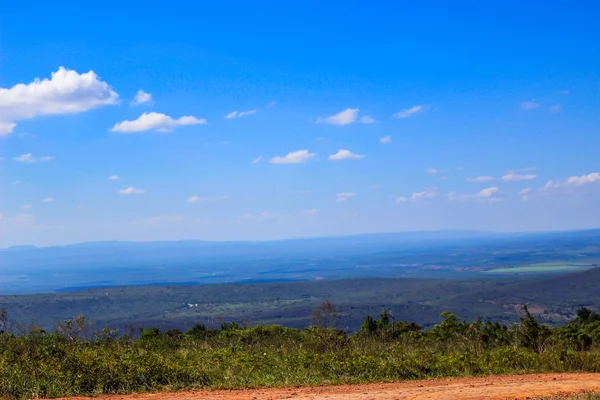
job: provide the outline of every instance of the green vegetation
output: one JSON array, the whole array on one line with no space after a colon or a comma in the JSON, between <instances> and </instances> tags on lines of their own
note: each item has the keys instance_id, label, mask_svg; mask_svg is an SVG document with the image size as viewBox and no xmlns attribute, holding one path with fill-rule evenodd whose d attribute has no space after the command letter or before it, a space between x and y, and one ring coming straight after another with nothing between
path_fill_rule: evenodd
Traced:
<instances>
[{"instance_id":1,"label":"green vegetation","mask_svg":"<svg viewBox=\"0 0 600 400\"><path fill-rule=\"evenodd\" d=\"M593 266L571 265L557 265L539 264L526 266L510 268L496 268L489 270L483 271L481 272L491 274L522 273L536 273L551 272L570 271L581 270L586 268L590 268Z\"/></svg>"},{"instance_id":2,"label":"green vegetation","mask_svg":"<svg viewBox=\"0 0 600 400\"><path fill-rule=\"evenodd\" d=\"M575 371L600 372L600 315L581 307L574 319L562 327L550 327L542 324L524 307L517 323L510 326L480 319L469 323L448 312L442 313L443 321L427 330L414 323L397 321L389 310L383 310L378 318L366 317L359 332L352 335L337 328L343 318L332 303L325 301L314 312L314 325L303 330L287 328L275 325L247 327L235 322L223 323L213 330L199 323L184 333L177 329L161 330L157 327L136 331L130 327L122 333L106 328L98 332L90 332L85 317L62 321L51 334L37 327L11 323L5 313L0 313L0 396L15 399L198 388L239 388L352 383L457 376L538 372L556 372Z\"/></svg>"}]
</instances>

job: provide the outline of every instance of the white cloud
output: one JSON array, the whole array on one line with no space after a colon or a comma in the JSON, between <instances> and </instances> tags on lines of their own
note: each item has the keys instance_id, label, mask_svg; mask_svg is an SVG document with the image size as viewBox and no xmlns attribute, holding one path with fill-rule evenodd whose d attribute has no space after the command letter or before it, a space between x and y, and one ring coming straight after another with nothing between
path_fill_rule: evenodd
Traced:
<instances>
[{"instance_id":1,"label":"white cloud","mask_svg":"<svg viewBox=\"0 0 600 400\"><path fill-rule=\"evenodd\" d=\"M303 215L315 215L321 211L318 209L307 209L309 210L304 210L300 212Z\"/></svg>"},{"instance_id":2,"label":"white cloud","mask_svg":"<svg viewBox=\"0 0 600 400\"><path fill-rule=\"evenodd\" d=\"M485 197L487 198L492 196L501 190L497 187L490 187L488 188L482 189L481 191L477 193L477 196L480 197Z\"/></svg>"},{"instance_id":3,"label":"white cloud","mask_svg":"<svg viewBox=\"0 0 600 400\"><path fill-rule=\"evenodd\" d=\"M260 156L252 160L252 164L256 164L260 162L262 160L262 156Z\"/></svg>"},{"instance_id":4,"label":"white cloud","mask_svg":"<svg viewBox=\"0 0 600 400\"><path fill-rule=\"evenodd\" d=\"M389 136L386 136L379 139L380 143L385 144L391 143L392 141L391 136L387 135Z\"/></svg>"},{"instance_id":5,"label":"white cloud","mask_svg":"<svg viewBox=\"0 0 600 400\"><path fill-rule=\"evenodd\" d=\"M394 118L407 118L427 109L429 107L421 105L417 105L410 108L402 110L394 114L393 115Z\"/></svg>"},{"instance_id":6,"label":"white cloud","mask_svg":"<svg viewBox=\"0 0 600 400\"><path fill-rule=\"evenodd\" d=\"M21 206L21 209L27 210L25 209L30 209L32 206L28 204L25 204Z\"/></svg>"},{"instance_id":7,"label":"white cloud","mask_svg":"<svg viewBox=\"0 0 600 400\"><path fill-rule=\"evenodd\" d=\"M14 123L4 122L0 121L0 137L9 135L9 134L13 132L13 130L16 126L16 124Z\"/></svg>"},{"instance_id":8,"label":"white cloud","mask_svg":"<svg viewBox=\"0 0 600 400\"><path fill-rule=\"evenodd\" d=\"M42 202L47 203L53 202L54 199L50 197L43 199Z\"/></svg>"},{"instance_id":9,"label":"white cloud","mask_svg":"<svg viewBox=\"0 0 600 400\"><path fill-rule=\"evenodd\" d=\"M547 189L565 187L578 187L597 182L600 182L600 173L594 171L593 173L581 175L582 176L570 176L567 180L563 181L557 181L549 180L546 184L542 189Z\"/></svg>"},{"instance_id":10,"label":"white cloud","mask_svg":"<svg viewBox=\"0 0 600 400\"><path fill-rule=\"evenodd\" d=\"M239 111L234 111L230 113L225 116L225 119L230 119L241 118L245 116L253 115L254 114L258 111L257 109L253 109L253 110L238 112Z\"/></svg>"},{"instance_id":11,"label":"white cloud","mask_svg":"<svg viewBox=\"0 0 600 400\"><path fill-rule=\"evenodd\" d=\"M526 181L535 179L538 176L535 174L520 174L512 172L508 172L510 173L504 175L501 179L506 182L515 181Z\"/></svg>"},{"instance_id":12,"label":"white cloud","mask_svg":"<svg viewBox=\"0 0 600 400\"><path fill-rule=\"evenodd\" d=\"M21 155L17 157L14 157L13 160L17 162L27 163L44 162L53 160L53 157L49 156L45 156L37 158L33 157L31 153L27 153Z\"/></svg>"},{"instance_id":13,"label":"white cloud","mask_svg":"<svg viewBox=\"0 0 600 400\"><path fill-rule=\"evenodd\" d=\"M280 156L275 156L269 161L274 164L298 164L303 163L314 157L317 153L311 153L307 150L299 150L297 151L291 152L286 155L282 157Z\"/></svg>"},{"instance_id":14,"label":"white cloud","mask_svg":"<svg viewBox=\"0 0 600 400\"><path fill-rule=\"evenodd\" d=\"M23 214L19 213L11 217L5 217L0 213L0 224L2 227L19 228L26 228L35 227L35 220L34 215L30 214Z\"/></svg>"},{"instance_id":15,"label":"white cloud","mask_svg":"<svg viewBox=\"0 0 600 400\"><path fill-rule=\"evenodd\" d=\"M497 187L490 187L483 189L474 194L467 194L461 195L454 192L448 193L448 199L452 201L459 200L465 201L469 200L473 200L479 202L499 202L505 200L501 195L501 190Z\"/></svg>"},{"instance_id":16,"label":"white cloud","mask_svg":"<svg viewBox=\"0 0 600 400\"><path fill-rule=\"evenodd\" d=\"M92 71L80 74L75 71L60 67L57 71L52 73L51 78L41 80L37 78L29 84L18 84L10 88L0 88L0 133L4 135L9 134L14 129L16 121L23 120L45 115L63 115L83 112L107 105L118 104L118 94L112 90L106 82L100 80L98 76Z\"/></svg>"},{"instance_id":17,"label":"white cloud","mask_svg":"<svg viewBox=\"0 0 600 400\"><path fill-rule=\"evenodd\" d=\"M360 119L358 118L359 110L358 108L354 109L348 108L338 113L327 117L321 117L317 118L316 123L323 123L335 125L346 125L358 122L366 124L370 124L376 121L370 116L362 116Z\"/></svg>"},{"instance_id":18,"label":"white cloud","mask_svg":"<svg viewBox=\"0 0 600 400\"><path fill-rule=\"evenodd\" d=\"M121 178L117 175L112 175L107 178L110 180L118 180Z\"/></svg>"},{"instance_id":19,"label":"white cloud","mask_svg":"<svg viewBox=\"0 0 600 400\"><path fill-rule=\"evenodd\" d=\"M421 192L417 192L412 194L410 198L410 201L419 201L423 200L430 199L437 197L438 195L437 189L428 189Z\"/></svg>"},{"instance_id":20,"label":"white cloud","mask_svg":"<svg viewBox=\"0 0 600 400\"><path fill-rule=\"evenodd\" d=\"M344 149L340 149L336 154L333 154L328 157L328 160L333 161L338 161L346 159L360 159L365 157L364 155L356 154L355 154L348 150Z\"/></svg>"},{"instance_id":21,"label":"white cloud","mask_svg":"<svg viewBox=\"0 0 600 400\"><path fill-rule=\"evenodd\" d=\"M111 129L111 131L124 133L139 132L150 130L165 132L171 131L180 126L191 125L199 125L207 123L205 119L201 119L191 116L183 116L178 119L174 119L162 113L151 112L149 113L144 113L137 119L132 121L126 120L116 124Z\"/></svg>"},{"instance_id":22,"label":"white cloud","mask_svg":"<svg viewBox=\"0 0 600 400\"><path fill-rule=\"evenodd\" d=\"M521 190L517 193L521 196L522 200L528 200L530 197L529 193L531 192L531 188L525 188Z\"/></svg>"},{"instance_id":23,"label":"white cloud","mask_svg":"<svg viewBox=\"0 0 600 400\"><path fill-rule=\"evenodd\" d=\"M558 104L556 105L554 105L549 108L549 111L553 113L561 112L562 110L562 106Z\"/></svg>"},{"instance_id":24,"label":"white cloud","mask_svg":"<svg viewBox=\"0 0 600 400\"><path fill-rule=\"evenodd\" d=\"M335 201L339 203L344 202L345 202L349 199L356 196L356 193L352 192L344 192L336 194L336 198Z\"/></svg>"},{"instance_id":25,"label":"white cloud","mask_svg":"<svg viewBox=\"0 0 600 400\"><path fill-rule=\"evenodd\" d=\"M527 111L535 109L540 107L542 105L535 100L533 100L529 101L521 102L520 106L521 110Z\"/></svg>"},{"instance_id":26,"label":"white cloud","mask_svg":"<svg viewBox=\"0 0 600 400\"><path fill-rule=\"evenodd\" d=\"M144 90L138 90L133 100L130 104L132 106L140 105L146 103L148 103L152 101L152 95L143 91Z\"/></svg>"},{"instance_id":27,"label":"white cloud","mask_svg":"<svg viewBox=\"0 0 600 400\"><path fill-rule=\"evenodd\" d=\"M429 168L424 171L428 174L439 174L444 173L447 171L445 170L439 170L435 168Z\"/></svg>"},{"instance_id":28,"label":"white cloud","mask_svg":"<svg viewBox=\"0 0 600 400\"><path fill-rule=\"evenodd\" d=\"M196 195L194 195L187 199L188 204L189 203L205 203L222 201L227 200L227 196L204 197L199 197Z\"/></svg>"},{"instance_id":29,"label":"white cloud","mask_svg":"<svg viewBox=\"0 0 600 400\"><path fill-rule=\"evenodd\" d=\"M144 194L146 190L142 189L138 189L134 187L129 187L125 189L123 189L118 191L118 194L122 194L126 195L133 194Z\"/></svg>"},{"instance_id":30,"label":"white cloud","mask_svg":"<svg viewBox=\"0 0 600 400\"><path fill-rule=\"evenodd\" d=\"M477 176L479 177L471 178L466 178L466 182L477 183L490 182L495 180L496 178L492 176Z\"/></svg>"},{"instance_id":31,"label":"white cloud","mask_svg":"<svg viewBox=\"0 0 600 400\"><path fill-rule=\"evenodd\" d=\"M397 197L395 201L396 201L397 204L404 203L408 201L409 200L405 197L401 196L399 197Z\"/></svg>"}]
</instances>

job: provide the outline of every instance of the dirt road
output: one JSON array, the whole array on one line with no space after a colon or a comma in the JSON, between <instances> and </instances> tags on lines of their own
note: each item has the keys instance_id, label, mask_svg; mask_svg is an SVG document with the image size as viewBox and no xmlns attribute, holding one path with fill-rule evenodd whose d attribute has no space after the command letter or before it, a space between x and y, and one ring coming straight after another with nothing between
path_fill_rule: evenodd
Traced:
<instances>
[{"instance_id":1,"label":"dirt road","mask_svg":"<svg viewBox=\"0 0 600 400\"><path fill-rule=\"evenodd\" d=\"M569 394L584 391L600 391L600 374L533 374L535 375L503 376L426 380L394 383L295 388L287 388L223 391L203 391L130 395L101 396L96 399L109 400L258 400L294 399L329 400L368 400L372 399L383 400L416 399L424 400L441 399L533 399L558 394ZM85 398L71 398L68 400L82 400Z\"/></svg>"}]
</instances>

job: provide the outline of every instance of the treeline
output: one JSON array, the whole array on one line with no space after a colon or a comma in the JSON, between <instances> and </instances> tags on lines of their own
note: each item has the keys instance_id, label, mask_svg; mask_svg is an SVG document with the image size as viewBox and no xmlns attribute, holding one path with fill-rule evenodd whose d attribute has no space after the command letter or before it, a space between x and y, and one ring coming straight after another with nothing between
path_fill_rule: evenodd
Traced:
<instances>
[{"instance_id":1,"label":"treeline","mask_svg":"<svg viewBox=\"0 0 600 400\"><path fill-rule=\"evenodd\" d=\"M314 313L314 325L302 330L273 325L248 327L234 322L223 323L217 329L198 324L185 332L175 329L162 331L158 328L118 331L107 329L92 333L85 318L81 317L59 323L52 333L35 327L11 323L6 313L0 313L0 396L11 398L27 398L201 388L234 388L352 383L472 375L535 372L600 371L600 315L582 307L573 320L561 327L549 327L539 322L525 306L517 324L510 326L480 319L468 323L445 311L442 322L429 329L423 329L415 323L394 320L393 313L383 310L378 317L367 316L359 332L350 334L335 327L341 317L331 302L324 302Z\"/></svg>"}]
</instances>

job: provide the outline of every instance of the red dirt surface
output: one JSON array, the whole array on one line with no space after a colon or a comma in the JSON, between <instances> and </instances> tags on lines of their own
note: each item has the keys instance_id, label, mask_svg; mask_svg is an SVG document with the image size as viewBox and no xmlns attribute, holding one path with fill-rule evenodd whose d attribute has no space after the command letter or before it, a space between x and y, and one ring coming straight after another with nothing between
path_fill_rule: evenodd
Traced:
<instances>
[{"instance_id":1,"label":"red dirt surface","mask_svg":"<svg viewBox=\"0 0 600 400\"><path fill-rule=\"evenodd\" d=\"M323 400L369 400L373 399L382 400L419 399L425 400L440 399L484 399L489 400L512 399L534 399L546 396L574 394L586 391L600 391L600 374L534 374L532 375L474 377L464 378L438 379L389 383L291 388L248 389L227 391L221 390L212 391L206 390L182 392L100 396L95 399L110 400L256 400L300 399ZM78 397L67 400L82 400L90 398Z\"/></svg>"}]
</instances>

